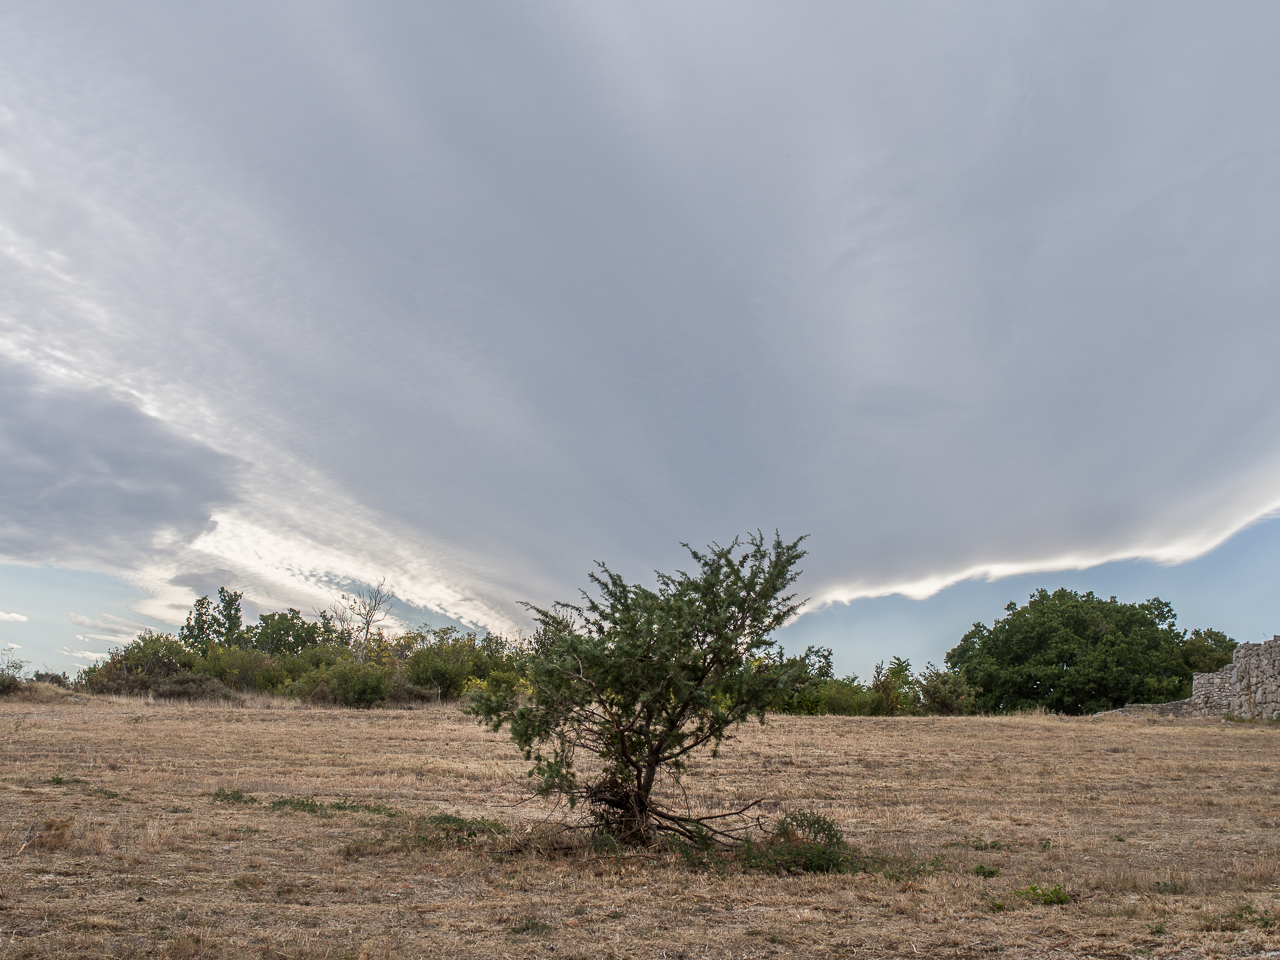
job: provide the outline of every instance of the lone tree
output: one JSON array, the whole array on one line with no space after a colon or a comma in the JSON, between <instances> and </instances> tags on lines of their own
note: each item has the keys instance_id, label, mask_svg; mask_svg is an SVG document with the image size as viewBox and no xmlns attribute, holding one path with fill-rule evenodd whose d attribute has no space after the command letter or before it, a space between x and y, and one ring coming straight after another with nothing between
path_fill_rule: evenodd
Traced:
<instances>
[{"instance_id":1,"label":"lone tree","mask_svg":"<svg viewBox=\"0 0 1280 960\"><path fill-rule=\"evenodd\" d=\"M514 741L534 765L529 774L541 795L557 795L588 806L597 827L625 844L648 844L663 832L700 840L725 834L707 822L729 814L698 818L663 805L654 791L664 777L677 781L690 754L709 744L713 755L731 727L756 716L763 723L766 708L783 696L805 667L804 657L784 661L771 635L801 606L786 589L798 578L802 538L786 544L776 534L771 545L759 533L724 547L713 544L703 553L684 545L697 567L696 573L657 574L657 590L629 584L601 563L590 578L600 594L598 600L583 592L584 606L557 604L548 609L527 605L538 623L526 675L531 692L522 697L510 690L475 695L470 711L495 731L507 725ZM584 753L596 761L583 771L577 762Z\"/></svg>"}]
</instances>

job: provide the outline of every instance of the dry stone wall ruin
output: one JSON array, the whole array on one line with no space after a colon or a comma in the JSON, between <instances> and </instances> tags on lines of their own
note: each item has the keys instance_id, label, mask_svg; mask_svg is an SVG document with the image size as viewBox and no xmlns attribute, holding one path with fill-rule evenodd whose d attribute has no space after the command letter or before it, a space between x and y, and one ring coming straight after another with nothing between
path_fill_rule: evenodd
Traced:
<instances>
[{"instance_id":1,"label":"dry stone wall ruin","mask_svg":"<svg viewBox=\"0 0 1280 960\"><path fill-rule=\"evenodd\" d=\"M1280 634L1263 643L1240 643L1234 652L1233 662L1214 673L1197 673L1193 675L1192 711L1199 716L1220 716L1228 714L1250 719L1280 719Z\"/></svg>"}]
</instances>

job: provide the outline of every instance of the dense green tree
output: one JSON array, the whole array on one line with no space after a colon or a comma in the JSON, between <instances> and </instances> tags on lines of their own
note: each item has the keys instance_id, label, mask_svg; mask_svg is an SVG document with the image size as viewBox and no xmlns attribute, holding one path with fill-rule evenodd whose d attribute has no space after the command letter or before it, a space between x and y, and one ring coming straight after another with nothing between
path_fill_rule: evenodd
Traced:
<instances>
[{"instance_id":1,"label":"dense green tree","mask_svg":"<svg viewBox=\"0 0 1280 960\"><path fill-rule=\"evenodd\" d=\"M590 578L599 592L598 600L584 593L584 606L530 607L538 625L525 677L531 692L525 697L507 688L475 695L471 710L495 731L507 725L515 742L534 765L530 772L541 794L556 794L588 805L598 827L625 843L645 843L664 830L704 838L702 824L663 805L653 794L662 777L678 777L691 753L703 747L716 749L732 726L764 714L791 687L797 667L779 665L771 635L799 606L786 591L797 578L801 540L786 544L776 535L771 545L760 535L702 552L686 547L697 568L695 573L657 574L657 589L629 584L602 564ZM580 770L576 760L585 753L597 761Z\"/></svg>"},{"instance_id":2,"label":"dense green tree","mask_svg":"<svg viewBox=\"0 0 1280 960\"><path fill-rule=\"evenodd\" d=\"M1221 631L1214 629L1203 629L1195 628L1181 643L1183 660L1189 670L1195 672L1212 673L1231 662L1237 642Z\"/></svg>"},{"instance_id":3,"label":"dense green tree","mask_svg":"<svg viewBox=\"0 0 1280 960\"><path fill-rule=\"evenodd\" d=\"M229 646L247 646L252 639L244 628L241 608L242 592L229 591L226 587L219 587L218 601L215 605L208 596L201 597L195 602L184 626L180 629L179 640L191 651L201 656L207 655L212 644L223 644Z\"/></svg>"},{"instance_id":4,"label":"dense green tree","mask_svg":"<svg viewBox=\"0 0 1280 960\"><path fill-rule=\"evenodd\" d=\"M1235 644L1217 631L1196 631L1192 645L1184 650L1185 633L1176 630L1176 616L1168 603L1157 598L1140 603L1125 603L1064 589L1054 591L1038 590L1023 607L1011 602L992 628L978 622L946 656L946 664L977 690L976 705L981 711L998 712L1040 707L1071 714L1092 713L1138 702L1163 702L1188 696L1193 664L1216 662L1224 648Z\"/></svg>"},{"instance_id":5,"label":"dense green tree","mask_svg":"<svg viewBox=\"0 0 1280 960\"><path fill-rule=\"evenodd\" d=\"M297 609L290 607L286 613L274 612L260 615L258 625L253 629L252 644L255 649L271 655L288 655L295 656L305 649L323 642L324 636L321 623L305 620Z\"/></svg>"}]
</instances>

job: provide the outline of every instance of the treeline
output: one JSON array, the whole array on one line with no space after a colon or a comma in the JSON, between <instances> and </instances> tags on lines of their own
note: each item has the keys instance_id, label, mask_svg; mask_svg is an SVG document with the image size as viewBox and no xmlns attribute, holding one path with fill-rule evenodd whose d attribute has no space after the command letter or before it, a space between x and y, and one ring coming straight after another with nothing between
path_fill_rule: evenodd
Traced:
<instances>
[{"instance_id":1,"label":"treeline","mask_svg":"<svg viewBox=\"0 0 1280 960\"><path fill-rule=\"evenodd\" d=\"M385 597L378 588L350 599L335 610L321 611L316 620L307 620L297 609L261 615L257 624L244 624L241 608L242 594L221 588L216 603L205 597L198 600L177 636L146 631L126 646L112 650L104 661L82 670L73 683L76 687L95 694L149 695L172 699L230 699L244 693L262 693L355 707L455 698L467 692L468 685L516 686L522 674L523 647L494 634L482 636L453 627L425 628L392 636L375 627L385 613Z\"/></svg>"},{"instance_id":2,"label":"treeline","mask_svg":"<svg viewBox=\"0 0 1280 960\"><path fill-rule=\"evenodd\" d=\"M946 655L944 670L929 664L919 675L913 674L909 661L894 657L888 668L878 664L870 681L864 684L855 676L839 679L832 677L829 651L810 652L813 668L780 708L786 712L856 715L1007 713L1035 709L1075 715L1096 713L1136 703L1162 703L1191 697L1193 673L1215 671L1231 662L1237 642L1217 629L1178 630L1172 605L1158 598L1134 604L1062 588L1051 593L1041 588L1022 607L1012 601L990 627L977 622Z\"/></svg>"},{"instance_id":3,"label":"treeline","mask_svg":"<svg viewBox=\"0 0 1280 960\"><path fill-rule=\"evenodd\" d=\"M1053 593L1039 589L1022 607L1012 602L991 627L976 622L938 667L930 662L918 673L901 657L877 665L870 679L835 676L830 648L811 648L801 655L760 661L755 670L784 670L792 680L770 709L789 714L861 716L966 715L1041 708L1067 714L1093 713L1135 703L1158 703L1190 697L1193 672L1213 672L1231 661L1236 642L1217 629L1178 630L1171 605L1157 598L1133 605L1061 588ZM188 699L235 698L249 691L354 707L454 699L484 688L492 693L520 688L538 651L538 636L527 642L443 627L391 635L378 628L389 598L379 585L307 620L297 609L260 615L257 623L244 623L240 593L220 589L216 600L200 598L176 636L148 631L69 681L64 675L38 674L36 680L74 686L89 693ZM20 682L17 660L0 664L0 693Z\"/></svg>"}]
</instances>

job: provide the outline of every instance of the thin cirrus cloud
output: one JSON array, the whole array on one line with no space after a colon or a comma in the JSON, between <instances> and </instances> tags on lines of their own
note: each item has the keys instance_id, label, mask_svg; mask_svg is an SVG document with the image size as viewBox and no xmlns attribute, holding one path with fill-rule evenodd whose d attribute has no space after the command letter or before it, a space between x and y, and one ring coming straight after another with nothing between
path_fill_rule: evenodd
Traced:
<instances>
[{"instance_id":1,"label":"thin cirrus cloud","mask_svg":"<svg viewBox=\"0 0 1280 960\"><path fill-rule=\"evenodd\" d=\"M261 607L325 606L342 586L384 578L400 600L424 610L506 631L528 623L518 600L569 599L596 558L635 578L679 562L679 542L705 543L758 527L811 535L805 590L820 605L897 592L923 597L955 581L1141 557L1174 563L1203 553L1279 505L1280 409L1269 381L1277 352L1280 122L1275 9L1161 4L816 4L801 8L705 3L425 7L410 3L182 6L18 3L0 18L0 455L0 558L115 572L147 594L137 611L175 623L194 597L228 583Z\"/></svg>"}]
</instances>

